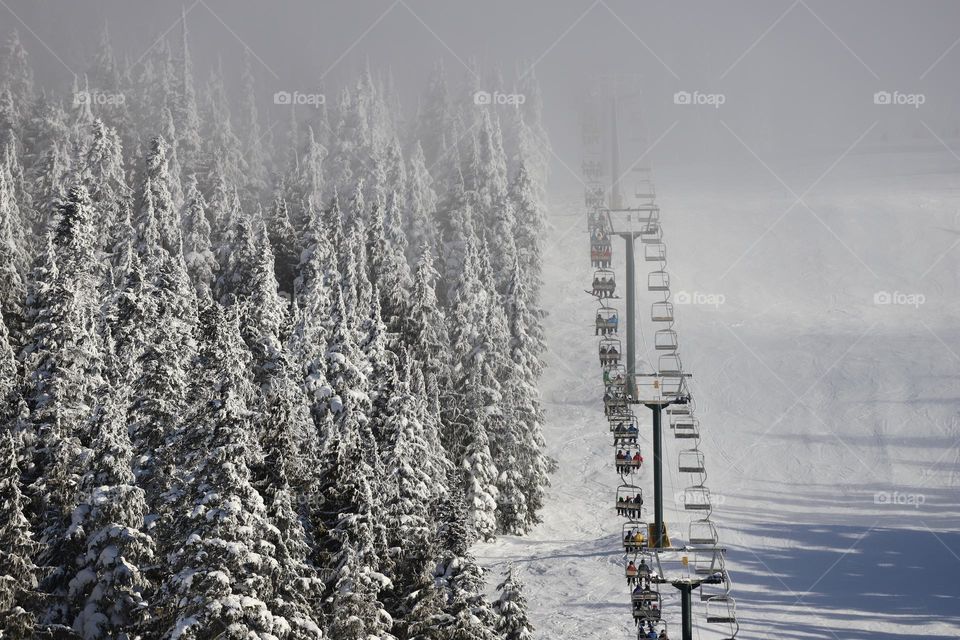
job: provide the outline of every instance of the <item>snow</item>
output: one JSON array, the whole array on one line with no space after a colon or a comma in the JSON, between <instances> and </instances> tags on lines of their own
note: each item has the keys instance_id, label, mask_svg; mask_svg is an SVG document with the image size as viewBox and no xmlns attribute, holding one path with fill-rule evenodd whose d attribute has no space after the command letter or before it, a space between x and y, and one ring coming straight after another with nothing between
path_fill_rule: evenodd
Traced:
<instances>
[{"instance_id":1,"label":"snow","mask_svg":"<svg viewBox=\"0 0 960 640\"><path fill-rule=\"evenodd\" d=\"M674 293L723 294L722 304L677 304L677 326L685 368L692 373L714 512L732 576L743 638L834 638L840 640L960 637L960 594L955 577L960 568L960 426L957 390L960 251L952 251L960 225L960 165L949 153L931 150L850 154L803 199L816 215L799 205L779 219L796 198L750 157L735 159L726 167L663 169L657 183ZM499 574L512 561L525 585L536 638L634 638L619 542L621 522L611 507L618 479L611 467L612 441L602 414L600 377L592 328L595 305L582 291L592 276L578 184L567 174L554 176L551 215L552 229L546 243L544 301L549 350L543 383L548 453L559 462L541 524L526 538L507 536L475 548L481 563ZM675 460L683 442L666 437L665 516L674 541L685 539L688 516L675 501L685 488ZM811 157L787 167L772 163L784 181L801 194L842 152ZM924 304L874 304L874 295L881 291L925 295ZM679 637L677 599L665 589L665 614L672 637ZM653 335L647 312L651 298L642 288L638 291L643 337ZM695 639L717 638L703 621L703 605L695 601ZM638 482L652 493L651 465L645 465ZM613 264L622 279L622 242ZM649 417L641 413L641 437L649 433ZM640 449L649 456L649 436Z\"/></svg>"}]
</instances>

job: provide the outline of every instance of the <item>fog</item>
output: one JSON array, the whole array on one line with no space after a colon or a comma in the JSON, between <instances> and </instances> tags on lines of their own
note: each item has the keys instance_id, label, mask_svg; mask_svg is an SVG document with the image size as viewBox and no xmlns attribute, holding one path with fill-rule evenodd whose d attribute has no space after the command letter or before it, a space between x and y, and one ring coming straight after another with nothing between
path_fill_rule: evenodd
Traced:
<instances>
[{"instance_id":1,"label":"fog","mask_svg":"<svg viewBox=\"0 0 960 640\"><path fill-rule=\"evenodd\" d=\"M178 35L181 8L186 14L199 79L219 58L228 72L238 65L244 46L254 55L265 102L273 91L307 89L321 85L329 91L368 60L373 69L391 69L407 110L413 113L431 64L442 58L454 87L472 74L470 63L512 71L519 62L532 63L543 92L545 122L554 148L554 188L561 188L578 162L577 116L582 92L601 74L615 74L639 99L648 146L659 139L649 157L662 167L720 160L754 162L745 146L771 163L789 163L798 151L827 148L839 153L864 136L859 145L881 142L940 145L958 137L956 70L959 6L956 2L725 2L539 1L431 2L422 0L266 3L211 0L184 3L103 1L84 3L12 0L0 7L1 29L19 28L40 80L68 83L95 48L105 22L118 52L136 63L163 34ZM874 104L874 93L923 94L922 106ZM723 95L721 106L674 104L675 92Z\"/></svg>"}]
</instances>

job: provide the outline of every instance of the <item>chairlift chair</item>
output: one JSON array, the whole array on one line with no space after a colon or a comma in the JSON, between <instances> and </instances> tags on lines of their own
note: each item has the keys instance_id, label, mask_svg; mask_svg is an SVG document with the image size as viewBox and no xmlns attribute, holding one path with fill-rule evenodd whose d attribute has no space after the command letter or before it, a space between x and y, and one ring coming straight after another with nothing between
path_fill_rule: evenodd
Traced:
<instances>
[{"instance_id":1,"label":"chairlift chair","mask_svg":"<svg viewBox=\"0 0 960 640\"><path fill-rule=\"evenodd\" d=\"M704 454L700 451L696 449L681 451L678 456L678 463L679 471L683 473L697 473L701 474L705 472L705 465Z\"/></svg>"},{"instance_id":2,"label":"chairlift chair","mask_svg":"<svg viewBox=\"0 0 960 640\"><path fill-rule=\"evenodd\" d=\"M631 602L633 606L633 615L637 624L651 620L660 620L661 616L662 600L659 592L649 589L645 589L639 592L635 591L631 594Z\"/></svg>"},{"instance_id":3,"label":"chairlift chair","mask_svg":"<svg viewBox=\"0 0 960 640\"><path fill-rule=\"evenodd\" d=\"M663 322L672 323L674 320L674 308L672 303L664 301L662 302L656 302L651 305L651 320L654 322Z\"/></svg>"},{"instance_id":4,"label":"chairlift chair","mask_svg":"<svg viewBox=\"0 0 960 640\"><path fill-rule=\"evenodd\" d=\"M615 274L610 268L600 268L595 271L592 286L592 294L600 299L604 299L613 298L616 290Z\"/></svg>"},{"instance_id":5,"label":"chairlift chair","mask_svg":"<svg viewBox=\"0 0 960 640\"><path fill-rule=\"evenodd\" d=\"M622 351L621 348L621 343L619 339L607 336L600 339L598 348L600 361L601 365L619 365Z\"/></svg>"},{"instance_id":6,"label":"chairlift chair","mask_svg":"<svg viewBox=\"0 0 960 640\"><path fill-rule=\"evenodd\" d=\"M654 338L654 345L656 350L661 351L675 351L678 347L678 335L673 329L662 329L656 331Z\"/></svg>"},{"instance_id":7,"label":"chairlift chair","mask_svg":"<svg viewBox=\"0 0 960 640\"><path fill-rule=\"evenodd\" d=\"M639 486L628 483L624 483L619 486L616 493L616 509L618 514L632 519L633 520L640 516L643 503L642 490Z\"/></svg>"},{"instance_id":8,"label":"chairlift chair","mask_svg":"<svg viewBox=\"0 0 960 640\"><path fill-rule=\"evenodd\" d=\"M670 281L669 274L663 270L656 270L658 271L653 271L648 274L648 291L654 292L663 291L669 291L670 287Z\"/></svg>"},{"instance_id":9,"label":"chairlift chair","mask_svg":"<svg viewBox=\"0 0 960 640\"><path fill-rule=\"evenodd\" d=\"M710 576L724 573L724 561L722 551L716 548L699 548L692 553L692 566L695 574L703 576Z\"/></svg>"},{"instance_id":10,"label":"chairlift chair","mask_svg":"<svg viewBox=\"0 0 960 640\"><path fill-rule=\"evenodd\" d=\"M678 353L670 353L668 354L661 354L658 359L658 371L661 375L668 376L678 376L682 374L682 364Z\"/></svg>"},{"instance_id":11,"label":"chairlift chair","mask_svg":"<svg viewBox=\"0 0 960 640\"><path fill-rule=\"evenodd\" d=\"M611 419L611 425L614 436L614 446L636 446L639 434L635 415L631 413L617 415L615 419Z\"/></svg>"},{"instance_id":12,"label":"chairlift chair","mask_svg":"<svg viewBox=\"0 0 960 640\"><path fill-rule=\"evenodd\" d=\"M611 389L622 388L626 381L626 372L625 367L618 362L604 365L602 369L604 385L606 389Z\"/></svg>"},{"instance_id":13,"label":"chairlift chair","mask_svg":"<svg viewBox=\"0 0 960 640\"><path fill-rule=\"evenodd\" d=\"M737 624L736 609L736 604L734 599L728 595L711 597L706 603L706 622L712 624Z\"/></svg>"},{"instance_id":14,"label":"chairlift chair","mask_svg":"<svg viewBox=\"0 0 960 640\"><path fill-rule=\"evenodd\" d=\"M644 255L645 261L651 262L655 261L662 262L666 260L666 245L662 243L653 243L644 245Z\"/></svg>"},{"instance_id":15,"label":"chairlift chair","mask_svg":"<svg viewBox=\"0 0 960 640\"><path fill-rule=\"evenodd\" d=\"M713 546L717 544L719 537L717 529L713 522L708 519L694 520L689 524L688 533L688 542L692 545L700 545Z\"/></svg>"},{"instance_id":16,"label":"chairlift chair","mask_svg":"<svg viewBox=\"0 0 960 640\"><path fill-rule=\"evenodd\" d=\"M662 229L659 222L652 222L640 230L640 239L643 244L662 244Z\"/></svg>"},{"instance_id":17,"label":"chairlift chair","mask_svg":"<svg viewBox=\"0 0 960 640\"><path fill-rule=\"evenodd\" d=\"M710 511L712 507L709 489L702 485L694 485L685 489L683 493L684 503L684 509L691 511Z\"/></svg>"},{"instance_id":18,"label":"chairlift chair","mask_svg":"<svg viewBox=\"0 0 960 640\"><path fill-rule=\"evenodd\" d=\"M596 335L605 335L617 333L619 326L619 318L617 309L604 304L598 309L595 321L595 327Z\"/></svg>"},{"instance_id":19,"label":"chairlift chair","mask_svg":"<svg viewBox=\"0 0 960 640\"><path fill-rule=\"evenodd\" d=\"M688 417L678 417L671 425L674 431L674 434L677 439L699 439L700 435L699 428L699 422L696 418Z\"/></svg>"},{"instance_id":20,"label":"chairlift chair","mask_svg":"<svg viewBox=\"0 0 960 640\"><path fill-rule=\"evenodd\" d=\"M636 520L631 520L623 524L621 539L625 552L630 553L636 553L647 548L647 537L646 533L647 525Z\"/></svg>"},{"instance_id":21,"label":"chairlift chair","mask_svg":"<svg viewBox=\"0 0 960 640\"><path fill-rule=\"evenodd\" d=\"M619 448L615 453L615 467L618 473L622 475L636 473L642 467L643 459L638 448L634 454L633 450L625 447L624 458L617 458L621 451Z\"/></svg>"},{"instance_id":22,"label":"chairlift chair","mask_svg":"<svg viewBox=\"0 0 960 640\"><path fill-rule=\"evenodd\" d=\"M687 405L671 405L666 409L666 413L671 416L691 416L691 408Z\"/></svg>"}]
</instances>

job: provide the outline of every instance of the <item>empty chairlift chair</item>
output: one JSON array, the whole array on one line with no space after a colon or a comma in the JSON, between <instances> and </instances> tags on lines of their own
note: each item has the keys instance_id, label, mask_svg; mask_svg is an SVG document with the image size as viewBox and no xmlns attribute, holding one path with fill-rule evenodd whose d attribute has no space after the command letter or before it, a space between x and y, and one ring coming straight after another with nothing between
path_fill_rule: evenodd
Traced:
<instances>
[{"instance_id":1,"label":"empty chairlift chair","mask_svg":"<svg viewBox=\"0 0 960 640\"><path fill-rule=\"evenodd\" d=\"M716 624L737 624L736 609L735 599L728 595L715 596L706 601L706 619L707 623Z\"/></svg>"},{"instance_id":2,"label":"empty chairlift chair","mask_svg":"<svg viewBox=\"0 0 960 640\"><path fill-rule=\"evenodd\" d=\"M689 544L697 546L705 545L706 546L715 546L719 539L718 532L714 523L707 519L692 521L689 526L689 533L688 540Z\"/></svg>"},{"instance_id":3,"label":"empty chairlift chair","mask_svg":"<svg viewBox=\"0 0 960 640\"><path fill-rule=\"evenodd\" d=\"M689 416L678 416L676 419L671 421L671 426L674 430L674 434L677 439L699 439L700 435L699 427L699 423L697 419Z\"/></svg>"},{"instance_id":4,"label":"empty chairlift chair","mask_svg":"<svg viewBox=\"0 0 960 640\"><path fill-rule=\"evenodd\" d=\"M704 454L698 450L693 450L680 451L678 458L678 463L679 471L683 473L692 473L701 474L705 472Z\"/></svg>"},{"instance_id":5,"label":"empty chairlift chair","mask_svg":"<svg viewBox=\"0 0 960 640\"><path fill-rule=\"evenodd\" d=\"M654 341L655 349L659 351L676 351L678 347L678 335L673 329L662 329L657 331L656 330Z\"/></svg>"},{"instance_id":6,"label":"empty chairlift chair","mask_svg":"<svg viewBox=\"0 0 960 640\"><path fill-rule=\"evenodd\" d=\"M695 573L701 576L717 576L718 581L721 581L724 574L724 560L721 550L714 548L700 548L692 553L692 566Z\"/></svg>"},{"instance_id":7,"label":"empty chairlift chair","mask_svg":"<svg viewBox=\"0 0 960 640\"><path fill-rule=\"evenodd\" d=\"M658 372L663 376L680 376L683 370L679 354L674 353L660 355L658 359Z\"/></svg>"},{"instance_id":8,"label":"empty chairlift chair","mask_svg":"<svg viewBox=\"0 0 960 640\"><path fill-rule=\"evenodd\" d=\"M644 226L640 231L640 239L643 244L662 244L663 235L662 234L662 229L659 222L654 222Z\"/></svg>"},{"instance_id":9,"label":"empty chairlift chair","mask_svg":"<svg viewBox=\"0 0 960 640\"><path fill-rule=\"evenodd\" d=\"M638 486L628 483L624 483L618 487L616 495L616 510L618 515L635 520L640 517L643 504L642 489Z\"/></svg>"},{"instance_id":10,"label":"empty chairlift chair","mask_svg":"<svg viewBox=\"0 0 960 640\"><path fill-rule=\"evenodd\" d=\"M685 489L683 493L684 509L691 511L710 511L712 507L710 492L708 488L702 485L694 485Z\"/></svg>"},{"instance_id":11,"label":"empty chairlift chair","mask_svg":"<svg viewBox=\"0 0 960 640\"><path fill-rule=\"evenodd\" d=\"M617 363L604 365L602 369L604 386L607 390L620 389L624 387L626 379L626 371L624 365Z\"/></svg>"},{"instance_id":12,"label":"empty chairlift chair","mask_svg":"<svg viewBox=\"0 0 960 640\"><path fill-rule=\"evenodd\" d=\"M666 245L662 243L653 243L644 245L644 252L645 260L651 262L662 262L666 260Z\"/></svg>"},{"instance_id":13,"label":"empty chairlift chair","mask_svg":"<svg viewBox=\"0 0 960 640\"><path fill-rule=\"evenodd\" d=\"M616 308L605 305L602 305L598 310L595 319L595 335L608 335L617 333L619 326L619 316Z\"/></svg>"},{"instance_id":14,"label":"empty chairlift chair","mask_svg":"<svg viewBox=\"0 0 960 640\"><path fill-rule=\"evenodd\" d=\"M656 302L651 305L651 320L654 322L661 322L672 323L674 320L674 308L672 303L665 301L661 302Z\"/></svg>"},{"instance_id":15,"label":"empty chairlift chair","mask_svg":"<svg viewBox=\"0 0 960 640\"><path fill-rule=\"evenodd\" d=\"M669 275L666 271L659 270L648 273L648 291L655 292L665 292L670 290L670 280Z\"/></svg>"}]
</instances>

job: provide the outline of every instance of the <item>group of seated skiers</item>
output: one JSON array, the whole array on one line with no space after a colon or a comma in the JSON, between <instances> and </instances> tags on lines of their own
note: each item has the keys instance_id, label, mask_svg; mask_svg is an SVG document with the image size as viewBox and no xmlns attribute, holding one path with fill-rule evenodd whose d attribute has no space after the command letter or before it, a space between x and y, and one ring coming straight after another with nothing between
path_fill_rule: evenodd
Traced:
<instances>
[{"instance_id":1,"label":"group of seated skiers","mask_svg":"<svg viewBox=\"0 0 960 640\"><path fill-rule=\"evenodd\" d=\"M655 592L650 589L649 584L645 587L638 584L633 590L631 595L635 614L635 617L651 619L660 619L660 613L658 599Z\"/></svg>"},{"instance_id":2,"label":"group of seated skiers","mask_svg":"<svg viewBox=\"0 0 960 640\"><path fill-rule=\"evenodd\" d=\"M615 281L613 277L601 277L594 277L592 285L592 295L602 299L609 298L613 298L616 286Z\"/></svg>"},{"instance_id":3,"label":"group of seated skiers","mask_svg":"<svg viewBox=\"0 0 960 640\"><path fill-rule=\"evenodd\" d=\"M618 473L625 473L633 470L643 464L643 458L638 450L635 454L631 455L630 451L618 450L616 456L616 465Z\"/></svg>"},{"instance_id":4,"label":"group of seated skiers","mask_svg":"<svg viewBox=\"0 0 960 640\"><path fill-rule=\"evenodd\" d=\"M599 355L602 362L618 362L620 358L620 353L615 345L606 346L601 344L599 348Z\"/></svg>"},{"instance_id":5,"label":"group of seated skiers","mask_svg":"<svg viewBox=\"0 0 960 640\"><path fill-rule=\"evenodd\" d=\"M639 528L634 528L627 531L624 537L624 544L625 548L636 548L645 546L645 535Z\"/></svg>"},{"instance_id":6,"label":"group of seated skiers","mask_svg":"<svg viewBox=\"0 0 960 640\"><path fill-rule=\"evenodd\" d=\"M631 559L626 568L626 576L629 585L638 587L632 592L637 594L637 589L649 589L651 582L651 572L650 567L646 564L645 559L641 559L640 564L636 565Z\"/></svg>"},{"instance_id":7,"label":"group of seated skiers","mask_svg":"<svg viewBox=\"0 0 960 640\"><path fill-rule=\"evenodd\" d=\"M616 506L617 514L631 518L636 518L640 516L643 503L642 493L638 493L634 496L618 497Z\"/></svg>"},{"instance_id":8,"label":"group of seated skiers","mask_svg":"<svg viewBox=\"0 0 960 640\"><path fill-rule=\"evenodd\" d=\"M606 386L617 385L622 385L625 380L624 374L621 371L604 368L603 373L603 381ZM601 355L605 354L604 353L603 347L601 347ZM615 355L618 355L615 350Z\"/></svg>"},{"instance_id":9,"label":"group of seated skiers","mask_svg":"<svg viewBox=\"0 0 960 640\"><path fill-rule=\"evenodd\" d=\"M614 438L615 444L624 443L631 444L636 443L638 434L637 426L632 422L627 426L621 421L614 427Z\"/></svg>"},{"instance_id":10,"label":"group of seated skiers","mask_svg":"<svg viewBox=\"0 0 960 640\"><path fill-rule=\"evenodd\" d=\"M616 333L618 329L618 317L616 313L605 319L598 310L596 318L596 330L595 335L606 335L612 333Z\"/></svg>"},{"instance_id":11,"label":"group of seated skiers","mask_svg":"<svg viewBox=\"0 0 960 640\"><path fill-rule=\"evenodd\" d=\"M666 629L664 629L658 633L654 628L652 622L648 624L648 631L641 637L651 640L669 640ZM642 624L641 626L641 632L642 630Z\"/></svg>"}]
</instances>

